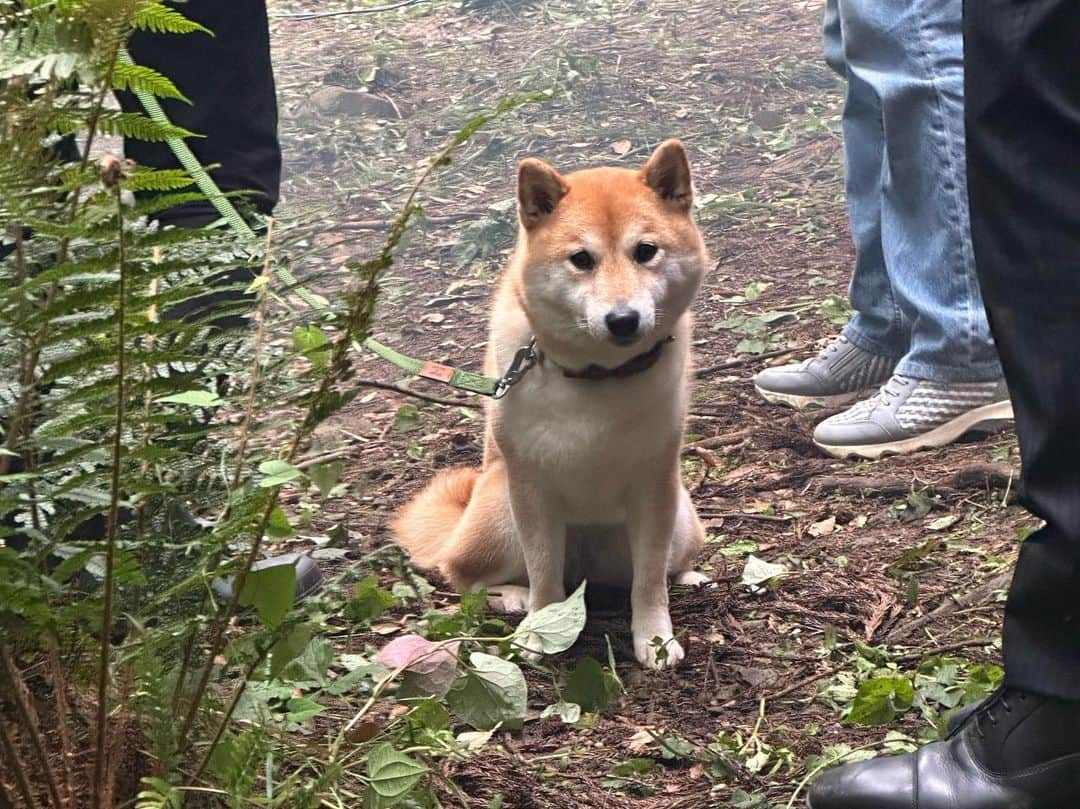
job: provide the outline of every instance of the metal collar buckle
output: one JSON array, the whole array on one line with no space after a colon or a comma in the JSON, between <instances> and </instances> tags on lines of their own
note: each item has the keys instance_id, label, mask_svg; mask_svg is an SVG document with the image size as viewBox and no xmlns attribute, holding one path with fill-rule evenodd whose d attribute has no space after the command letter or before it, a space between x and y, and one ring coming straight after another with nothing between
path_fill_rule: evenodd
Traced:
<instances>
[{"instance_id":1,"label":"metal collar buckle","mask_svg":"<svg viewBox=\"0 0 1080 809\"><path fill-rule=\"evenodd\" d=\"M499 380L492 398L500 399L507 394L512 387L517 384L536 363L538 358L536 350L536 339L534 336L528 345L518 349L509 367Z\"/></svg>"}]
</instances>

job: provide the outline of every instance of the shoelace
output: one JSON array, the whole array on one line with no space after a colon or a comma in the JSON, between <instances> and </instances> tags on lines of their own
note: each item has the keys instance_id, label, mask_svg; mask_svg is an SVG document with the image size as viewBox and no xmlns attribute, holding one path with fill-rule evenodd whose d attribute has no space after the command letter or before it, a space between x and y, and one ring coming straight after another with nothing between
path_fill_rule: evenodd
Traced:
<instances>
[{"instance_id":1,"label":"shoelace","mask_svg":"<svg viewBox=\"0 0 1080 809\"><path fill-rule=\"evenodd\" d=\"M848 344L849 340L844 336L840 335L817 355L808 359L803 361L801 365L804 369L814 362L821 360L825 360L830 356L840 350L841 346Z\"/></svg>"},{"instance_id":2,"label":"shoelace","mask_svg":"<svg viewBox=\"0 0 1080 809\"><path fill-rule=\"evenodd\" d=\"M872 396L854 405L847 411L847 415L852 418L865 418L880 405L885 405L889 399L899 398L904 392L890 386L894 384L903 385L906 389L913 380L907 377L894 375Z\"/></svg>"},{"instance_id":3,"label":"shoelace","mask_svg":"<svg viewBox=\"0 0 1080 809\"><path fill-rule=\"evenodd\" d=\"M976 728L980 738L985 738L985 731L982 724L983 719L988 720L991 726L997 727L998 721L996 709L1000 706L1006 714L1013 712L1005 691L1001 689L998 693L990 698L985 705L977 710L975 718ZM1027 696L1024 692L1020 691L1015 693L1021 702L1026 701Z\"/></svg>"},{"instance_id":4,"label":"shoelace","mask_svg":"<svg viewBox=\"0 0 1080 809\"><path fill-rule=\"evenodd\" d=\"M906 389L910 386L912 379L895 373L881 388L877 395L886 398L898 398L905 392L889 386L896 384L902 386Z\"/></svg>"}]
</instances>

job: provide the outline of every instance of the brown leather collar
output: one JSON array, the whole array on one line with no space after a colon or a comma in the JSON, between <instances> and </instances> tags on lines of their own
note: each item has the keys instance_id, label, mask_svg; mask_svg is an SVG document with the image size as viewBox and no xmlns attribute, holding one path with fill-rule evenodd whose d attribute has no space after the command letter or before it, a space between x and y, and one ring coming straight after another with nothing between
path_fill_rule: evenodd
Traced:
<instances>
[{"instance_id":1,"label":"brown leather collar","mask_svg":"<svg viewBox=\"0 0 1080 809\"><path fill-rule=\"evenodd\" d=\"M601 381L609 379L624 379L645 372L656 364L660 358L664 346L673 341L673 335L658 341L650 350L633 357L626 362L614 368L607 368L593 364L581 370L577 371L558 366L566 378L593 381Z\"/></svg>"}]
</instances>

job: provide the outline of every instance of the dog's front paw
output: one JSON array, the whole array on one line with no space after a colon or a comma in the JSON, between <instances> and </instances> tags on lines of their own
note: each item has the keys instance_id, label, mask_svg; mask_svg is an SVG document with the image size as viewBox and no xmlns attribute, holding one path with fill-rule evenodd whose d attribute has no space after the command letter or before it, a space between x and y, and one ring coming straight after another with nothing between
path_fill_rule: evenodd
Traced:
<instances>
[{"instance_id":1,"label":"dog's front paw","mask_svg":"<svg viewBox=\"0 0 1080 809\"><path fill-rule=\"evenodd\" d=\"M647 636L634 634L634 646L636 658L644 667L655 670L662 670L676 667L684 659L685 653L678 641L671 634Z\"/></svg>"},{"instance_id":2,"label":"dog's front paw","mask_svg":"<svg viewBox=\"0 0 1080 809\"><path fill-rule=\"evenodd\" d=\"M518 641L522 648L522 653L526 660L535 663L539 661L543 655L543 646L540 638L535 633L531 633Z\"/></svg>"}]
</instances>

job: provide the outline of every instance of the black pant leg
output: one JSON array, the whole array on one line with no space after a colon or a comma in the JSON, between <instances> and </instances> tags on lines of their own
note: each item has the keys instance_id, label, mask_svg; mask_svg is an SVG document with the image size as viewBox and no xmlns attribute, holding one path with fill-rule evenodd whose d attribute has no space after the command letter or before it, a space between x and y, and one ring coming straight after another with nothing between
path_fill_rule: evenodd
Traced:
<instances>
[{"instance_id":1,"label":"black pant leg","mask_svg":"<svg viewBox=\"0 0 1080 809\"><path fill-rule=\"evenodd\" d=\"M200 33L177 35L136 32L128 46L135 62L164 72L193 103L189 105L177 100L164 100L161 104L172 122L205 137L187 139L188 145L204 165L221 164L211 175L223 191L249 190L256 193L250 201L264 213L270 213L278 200L282 160L277 132L278 118L276 93L270 53L269 30L265 0L191 0L178 6L179 11L215 32L213 37ZM157 168L176 168L179 164L167 144L125 141L125 154L140 164ZM181 226L215 212L210 203L202 201L158 218ZM126 111L143 110L133 94L122 93L119 100Z\"/></svg>"},{"instance_id":2,"label":"black pant leg","mask_svg":"<svg viewBox=\"0 0 1080 809\"><path fill-rule=\"evenodd\" d=\"M203 136L186 141L203 165L218 164L211 174L222 191L254 191L250 201L261 213L270 214L278 200L282 160L277 131L278 115L265 0L190 0L178 7L184 14L215 32L213 37L200 33L176 35L136 32L128 46L135 63L153 67L169 77L193 104L172 100L161 101L170 121ZM208 309L247 304L253 299L238 290L213 292L181 303L164 314L166 318L183 319L205 313ZM154 218L177 227L201 227L219 218L219 214L209 201L201 201L165 211ZM125 140L125 155L143 165L159 168L180 167L168 144ZM215 286L245 284L255 277L249 269L240 268L216 279ZM215 319L218 328L242 327L247 319L239 312ZM134 94L118 94L125 110L143 110Z\"/></svg>"},{"instance_id":3,"label":"black pant leg","mask_svg":"<svg viewBox=\"0 0 1080 809\"><path fill-rule=\"evenodd\" d=\"M1080 4L1073 0L966 0L965 13L968 171L974 246L984 297L1014 405L1023 461L1022 490L1024 504L1047 525L1025 541L1006 608L1004 652L1007 680L1011 685L1052 696L1080 699L1080 166L1080 73L1075 64L1080 40Z\"/></svg>"}]
</instances>

